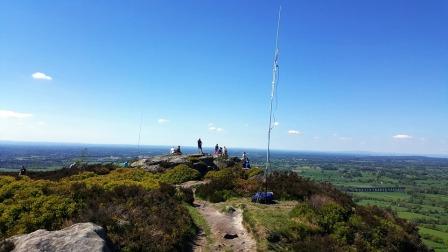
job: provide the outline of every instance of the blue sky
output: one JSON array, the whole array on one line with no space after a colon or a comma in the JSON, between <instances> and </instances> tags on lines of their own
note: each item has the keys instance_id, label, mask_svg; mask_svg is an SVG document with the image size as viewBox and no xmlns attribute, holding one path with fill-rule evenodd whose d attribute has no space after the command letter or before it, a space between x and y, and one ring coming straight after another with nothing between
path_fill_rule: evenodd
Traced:
<instances>
[{"instance_id":1,"label":"blue sky","mask_svg":"<svg viewBox=\"0 0 448 252\"><path fill-rule=\"evenodd\" d=\"M200 136L207 147L217 143L231 147L265 147L275 29L279 1L85 1L0 1L0 140L137 144L140 119L142 114L142 143L152 145L193 145ZM284 1L280 34L280 79L278 91L277 127L273 130L272 146L277 149L332 151L365 151L428 154L448 154L448 1L433 1Z\"/></svg>"}]
</instances>

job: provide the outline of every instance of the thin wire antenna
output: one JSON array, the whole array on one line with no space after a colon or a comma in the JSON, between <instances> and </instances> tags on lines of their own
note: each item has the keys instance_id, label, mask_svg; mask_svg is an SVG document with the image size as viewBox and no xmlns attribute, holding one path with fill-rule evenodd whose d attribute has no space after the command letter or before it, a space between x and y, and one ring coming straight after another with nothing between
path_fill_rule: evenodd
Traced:
<instances>
[{"instance_id":1,"label":"thin wire antenna","mask_svg":"<svg viewBox=\"0 0 448 252\"><path fill-rule=\"evenodd\" d=\"M140 116L140 123L139 127L138 142L138 157L140 157L141 153L140 142L141 144L141 138L142 124L143 118L143 114L141 111Z\"/></svg>"},{"instance_id":2,"label":"thin wire antenna","mask_svg":"<svg viewBox=\"0 0 448 252\"><path fill-rule=\"evenodd\" d=\"M271 136L271 132L273 128L273 118L275 122L275 118L273 112L273 104L277 89L276 88L278 82L279 72L279 67L278 63L279 57L279 50L278 46L279 36L280 21L281 17L281 11L282 9L280 5L278 15L276 35L275 42L275 50L273 62L272 85L271 95L270 100L269 115L269 123L267 141L266 167L265 168L265 185L266 199L267 197L267 192L268 182L267 184L268 173L271 167L270 158L270 148Z\"/></svg>"}]
</instances>

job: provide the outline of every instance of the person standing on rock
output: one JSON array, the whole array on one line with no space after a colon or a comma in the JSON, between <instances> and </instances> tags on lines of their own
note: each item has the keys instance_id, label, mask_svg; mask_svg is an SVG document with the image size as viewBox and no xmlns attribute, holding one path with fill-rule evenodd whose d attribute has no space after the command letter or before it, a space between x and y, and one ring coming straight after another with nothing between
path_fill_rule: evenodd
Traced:
<instances>
[{"instance_id":1,"label":"person standing on rock","mask_svg":"<svg viewBox=\"0 0 448 252\"><path fill-rule=\"evenodd\" d=\"M250 167L250 162L248 156L246 152L243 152L242 160L243 162L243 168L245 169L249 169Z\"/></svg>"},{"instance_id":2,"label":"person standing on rock","mask_svg":"<svg viewBox=\"0 0 448 252\"><path fill-rule=\"evenodd\" d=\"M223 154L224 158L228 158L228 151L226 147L224 145L223 150Z\"/></svg>"},{"instance_id":3,"label":"person standing on rock","mask_svg":"<svg viewBox=\"0 0 448 252\"><path fill-rule=\"evenodd\" d=\"M198 146L198 151L199 149L200 154L203 154L202 143L201 139L199 138L197 142Z\"/></svg>"},{"instance_id":4,"label":"person standing on rock","mask_svg":"<svg viewBox=\"0 0 448 252\"><path fill-rule=\"evenodd\" d=\"M217 155L219 150L219 146L217 143L215 146L215 150L214 154Z\"/></svg>"}]
</instances>

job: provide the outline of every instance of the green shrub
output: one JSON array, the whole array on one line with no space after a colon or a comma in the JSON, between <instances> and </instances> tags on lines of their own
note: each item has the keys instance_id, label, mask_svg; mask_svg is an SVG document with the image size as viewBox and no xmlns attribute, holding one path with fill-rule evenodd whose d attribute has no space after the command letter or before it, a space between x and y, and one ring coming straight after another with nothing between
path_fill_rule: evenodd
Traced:
<instances>
[{"instance_id":1,"label":"green shrub","mask_svg":"<svg viewBox=\"0 0 448 252\"><path fill-rule=\"evenodd\" d=\"M225 181L233 185L236 179L246 179L247 177L243 169L239 167L231 167L227 168L224 168L219 170L209 171L205 176L206 179L218 181Z\"/></svg>"},{"instance_id":2,"label":"green shrub","mask_svg":"<svg viewBox=\"0 0 448 252\"><path fill-rule=\"evenodd\" d=\"M199 185L196 190L196 195L200 198L207 200L214 203L226 201L226 200L230 198L238 195L232 190L234 185L223 180L212 180L210 183L206 184Z\"/></svg>"},{"instance_id":3,"label":"green shrub","mask_svg":"<svg viewBox=\"0 0 448 252\"><path fill-rule=\"evenodd\" d=\"M84 197L87 198L86 206L76 219L77 222L91 221L104 227L109 238L117 250L128 251L165 251L182 250L196 233L196 229L186 208L175 197L176 189L163 183L160 188L149 191L137 186L124 186L116 187L112 190L103 190L100 188L87 188L79 187L77 193L85 194Z\"/></svg>"},{"instance_id":4,"label":"green shrub","mask_svg":"<svg viewBox=\"0 0 448 252\"><path fill-rule=\"evenodd\" d=\"M234 178L236 177L232 169L228 168L225 168L220 170L214 171L210 171L205 175L205 179L208 179L216 181L228 181L232 183Z\"/></svg>"},{"instance_id":5,"label":"green shrub","mask_svg":"<svg viewBox=\"0 0 448 252\"><path fill-rule=\"evenodd\" d=\"M248 177L250 178L252 177L263 173L263 170L261 168L256 167L249 169L247 172Z\"/></svg>"},{"instance_id":6,"label":"green shrub","mask_svg":"<svg viewBox=\"0 0 448 252\"><path fill-rule=\"evenodd\" d=\"M258 191L263 190L263 182L255 178L251 178L246 180L242 179L236 179L234 182L235 187L234 188L235 193L241 196L245 197L249 197L251 196Z\"/></svg>"},{"instance_id":7,"label":"green shrub","mask_svg":"<svg viewBox=\"0 0 448 252\"><path fill-rule=\"evenodd\" d=\"M168 170L161 176L160 180L165 183L174 184L180 184L187 181L196 180L200 178L200 172L196 170L189 167L186 165L182 164L177 166L172 169Z\"/></svg>"},{"instance_id":8,"label":"green shrub","mask_svg":"<svg viewBox=\"0 0 448 252\"><path fill-rule=\"evenodd\" d=\"M187 188L179 187L177 188L176 189L176 198L180 201L182 201L188 203L188 204L192 205L194 201L194 196L193 192L191 188Z\"/></svg>"},{"instance_id":9,"label":"green shrub","mask_svg":"<svg viewBox=\"0 0 448 252\"><path fill-rule=\"evenodd\" d=\"M345 209L340 206L336 204L332 204L328 204L324 205L319 211L320 213L320 218L318 218L318 222L319 224L323 229L326 233L332 233L337 222L344 222L347 215Z\"/></svg>"},{"instance_id":10,"label":"green shrub","mask_svg":"<svg viewBox=\"0 0 448 252\"><path fill-rule=\"evenodd\" d=\"M307 198L313 194L319 191L318 185L298 175L294 172L278 172L276 171L269 175L267 181L269 190L273 190L275 199L286 200L303 200Z\"/></svg>"}]
</instances>

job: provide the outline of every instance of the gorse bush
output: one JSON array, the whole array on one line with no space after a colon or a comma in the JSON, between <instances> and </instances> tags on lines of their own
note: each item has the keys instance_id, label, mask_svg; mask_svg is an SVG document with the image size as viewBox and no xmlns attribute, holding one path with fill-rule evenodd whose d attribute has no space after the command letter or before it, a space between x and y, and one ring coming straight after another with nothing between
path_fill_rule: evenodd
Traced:
<instances>
[{"instance_id":1,"label":"gorse bush","mask_svg":"<svg viewBox=\"0 0 448 252\"><path fill-rule=\"evenodd\" d=\"M248 177L250 178L251 177L261 174L263 174L263 170L262 169L257 167L254 167L250 169L246 172Z\"/></svg>"},{"instance_id":2,"label":"gorse bush","mask_svg":"<svg viewBox=\"0 0 448 252\"><path fill-rule=\"evenodd\" d=\"M76 203L69 196L65 195L51 193L52 188L57 186L54 182L46 181L33 181L26 177L21 178L17 180L11 177L0 177L0 239L19 233L27 233L40 228L50 229L54 229L59 227L63 224L64 220L70 218L76 210Z\"/></svg>"},{"instance_id":3,"label":"gorse bush","mask_svg":"<svg viewBox=\"0 0 448 252\"><path fill-rule=\"evenodd\" d=\"M210 171L205 175L205 179L208 179L214 181L225 181L231 184L232 184L235 178L239 177L237 173L235 173L235 169L229 168L225 168L220 170L214 171Z\"/></svg>"},{"instance_id":4,"label":"gorse bush","mask_svg":"<svg viewBox=\"0 0 448 252\"><path fill-rule=\"evenodd\" d=\"M174 184L180 184L187 181L196 180L200 178L200 172L196 170L191 168L185 164L181 164L167 171L161 175L160 180L165 183Z\"/></svg>"},{"instance_id":5,"label":"gorse bush","mask_svg":"<svg viewBox=\"0 0 448 252\"><path fill-rule=\"evenodd\" d=\"M131 185L140 186L144 188L149 190L153 189L158 188L159 180L159 176L156 174L148 173L142 169L132 168L123 168L121 169L116 169L105 175L98 175L94 173L83 173L62 179L61 182L70 184L70 183L82 181L89 187L91 186L98 185L111 190L115 187L125 185Z\"/></svg>"},{"instance_id":6,"label":"gorse bush","mask_svg":"<svg viewBox=\"0 0 448 252\"><path fill-rule=\"evenodd\" d=\"M210 171L206 174L205 178L211 181L209 183L198 186L196 190L196 195L201 198L209 201L215 203L225 201L233 197L239 196L238 192L235 189L237 180L244 176L244 173L242 169L238 167L233 167L231 168L224 168L220 170L214 171Z\"/></svg>"}]
</instances>

